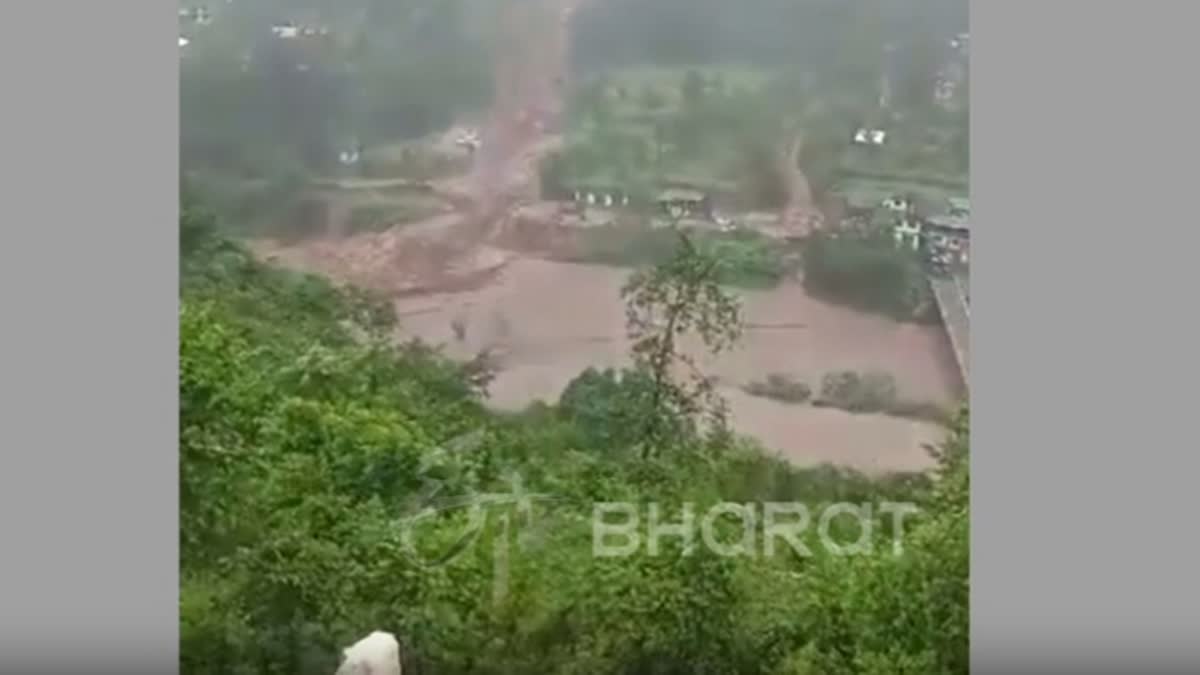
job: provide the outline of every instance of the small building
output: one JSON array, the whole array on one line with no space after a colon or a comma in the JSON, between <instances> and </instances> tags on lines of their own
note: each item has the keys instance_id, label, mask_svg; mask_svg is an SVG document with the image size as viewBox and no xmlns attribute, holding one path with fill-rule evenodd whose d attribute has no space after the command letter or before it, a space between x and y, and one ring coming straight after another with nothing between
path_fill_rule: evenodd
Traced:
<instances>
[{"instance_id":1,"label":"small building","mask_svg":"<svg viewBox=\"0 0 1200 675\"><path fill-rule=\"evenodd\" d=\"M285 23L271 26L271 32L277 37L283 39L293 39L299 36L300 30L298 27L290 23Z\"/></svg>"},{"instance_id":2,"label":"small building","mask_svg":"<svg viewBox=\"0 0 1200 675\"><path fill-rule=\"evenodd\" d=\"M893 227L893 232L897 245L903 248L909 248L914 251L919 250L922 242L923 222L918 218L910 216L900 218L896 221Z\"/></svg>"},{"instance_id":3,"label":"small building","mask_svg":"<svg viewBox=\"0 0 1200 675\"><path fill-rule=\"evenodd\" d=\"M190 40L186 37L180 36L178 39L178 43L180 48L184 48L190 44Z\"/></svg>"},{"instance_id":4,"label":"small building","mask_svg":"<svg viewBox=\"0 0 1200 675\"><path fill-rule=\"evenodd\" d=\"M955 197L932 205L913 199L908 200L910 208L892 223L892 233L898 246L922 252L928 262L938 267L965 266L969 265L970 233L970 212L968 199Z\"/></svg>"},{"instance_id":5,"label":"small building","mask_svg":"<svg viewBox=\"0 0 1200 675\"><path fill-rule=\"evenodd\" d=\"M618 206L627 206L629 202L629 195L623 190L618 188L592 185L593 186L580 186L572 189L572 200L579 205L595 206L605 208L612 208Z\"/></svg>"},{"instance_id":6,"label":"small building","mask_svg":"<svg viewBox=\"0 0 1200 675\"><path fill-rule=\"evenodd\" d=\"M907 214L913 209L913 202L910 198L900 195L893 195L884 199L881 204L883 208L894 213L903 214Z\"/></svg>"},{"instance_id":7,"label":"small building","mask_svg":"<svg viewBox=\"0 0 1200 675\"><path fill-rule=\"evenodd\" d=\"M922 234L928 254L934 259L940 262L964 266L969 265L970 233L969 221L963 218L946 215L927 218L922 226Z\"/></svg>"},{"instance_id":8,"label":"small building","mask_svg":"<svg viewBox=\"0 0 1200 675\"><path fill-rule=\"evenodd\" d=\"M855 144L863 145L880 146L884 144L887 134L886 130L878 129L860 128L856 130L853 139Z\"/></svg>"},{"instance_id":9,"label":"small building","mask_svg":"<svg viewBox=\"0 0 1200 675\"><path fill-rule=\"evenodd\" d=\"M705 217L710 217L711 211L709 200L706 194L698 190L673 188L664 191L658 195L655 201L663 210L666 214L673 218L681 218L690 216L701 215Z\"/></svg>"},{"instance_id":10,"label":"small building","mask_svg":"<svg viewBox=\"0 0 1200 675\"><path fill-rule=\"evenodd\" d=\"M339 152L338 157L339 163L344 166L354 166L360 162L362 153L362 149L359 144L354 143Z\"/></svg>"}]
</instances>

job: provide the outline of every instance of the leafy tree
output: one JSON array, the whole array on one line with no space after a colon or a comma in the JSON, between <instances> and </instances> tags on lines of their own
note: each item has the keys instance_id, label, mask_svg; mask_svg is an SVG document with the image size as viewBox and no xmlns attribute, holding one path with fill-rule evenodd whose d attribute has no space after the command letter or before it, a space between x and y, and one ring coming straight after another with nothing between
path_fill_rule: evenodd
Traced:
<instances>
[{"instance_id":1,"label":"leafy tree","mask_svg":"<svg viewBox=\"0 0 1200 675\"><path fill-rule=\"evenodd\" d=\"M633 369L618 372L611 369L600 371L589 368L572 380L564 390L559 401L559 411L579 430L583 446L596 450L633 448L648 434L651 418L645 412L654 399L654 381L646 371ZM668 437L678 438L686 431L678 420L669 419L659 422L673 425Z\"/></svg>"},{"instance_id":2,"label":"leafy tree","mask_svg":"<svg viewBox=\"0 0 1200 675\"><path fill-rule=\"evenodd\" d=\"M653 384L650 399L644 409L649 424L643 439L643 455L649 455L656 447L668 442L667 432L680 423L705 413L717 432L725 430L725 405L715 392L712 381L700 373L693 358L677 348L677 339L684 334L693 330L714 355L732 346L741 332L739 303L720 287L717 273L719 261L698 249L683 230L676 229L680 244L673 258L648 270L636 272L621 291L627 307L627 325L633 342L632 353L635 366L648 374ZM680 366L687 370L688 382L681 382L674 376Z\"/></svg>"}]
</instances>

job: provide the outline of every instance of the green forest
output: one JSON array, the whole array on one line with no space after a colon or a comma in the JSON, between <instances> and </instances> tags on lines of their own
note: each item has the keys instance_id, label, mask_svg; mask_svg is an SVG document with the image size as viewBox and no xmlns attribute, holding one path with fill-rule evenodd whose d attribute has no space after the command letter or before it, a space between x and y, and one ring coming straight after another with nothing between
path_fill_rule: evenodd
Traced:
<instances>
[{"instance_id":1,"label":"green forest","mask_svg":"<svg viewBox=\"0 0 1200 675\"><path fill-rule=\"evenodd\" d=\"M181 214L180 403L182 673L333 673L341 648L374 629L394 632L402 642L405 673L876 675L962 673L968 670L968 412L962 409L930 475L901 475L872 479L830 466L795 468L748 440L688 423L688 410L655 404L679 389L640 365L624 373L582 372L556 405L536 405L518 414L497 414L484 408L487 378L476 363L454 363L431 345L395 343L395 314L378 298L256 261L241 245L225 237L202 205L188 199ZM595 558L590 523L594 502L659 503L667 514L687 503L794 501L817 507L834 502L910 501L921 509L898 534L883 516L871 531L874 554L843 556L814 545L807 557L782 548L773 555L722 556L701 546L684 556L676 539L666 539L664 552ZM546 499L493 505L477 531L466 508L437 512L408 538L401 519L429 499L512 493L519 478L520 490ZM647 270L629 302L653 301L658 281L701 275L704 266L680 266L678 257ZM855 541L854 523L838 536Z\"/></svg>"}]
</instances>

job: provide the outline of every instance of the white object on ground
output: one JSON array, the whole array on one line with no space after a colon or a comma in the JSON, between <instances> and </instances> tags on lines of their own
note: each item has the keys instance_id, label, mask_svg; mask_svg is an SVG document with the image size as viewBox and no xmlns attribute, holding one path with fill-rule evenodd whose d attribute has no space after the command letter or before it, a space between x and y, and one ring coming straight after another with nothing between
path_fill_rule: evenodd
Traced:
<instances>
[{"instance_id":1,"label":"white object on ground","mask_svg":"<svg viewBox=\"0 0 1200 675\"><path fill-rule=\"evenodd\" d=\"M343 650L344 660L334 675L402 675L400 661L399 644L393 634L381 631L376 631Z\"/></svg>"}]
</instances>

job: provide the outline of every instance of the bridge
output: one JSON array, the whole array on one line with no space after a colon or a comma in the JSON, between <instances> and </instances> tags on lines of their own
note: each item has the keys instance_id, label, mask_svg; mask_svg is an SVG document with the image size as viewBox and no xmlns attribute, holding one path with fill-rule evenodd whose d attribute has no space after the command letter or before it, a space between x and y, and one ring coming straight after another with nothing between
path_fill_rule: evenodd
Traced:
<instances>
[{"instance_id":1,"label":"bridge","mask_svg":"<svg viewBox=\"0 0 1200 675\"><path fill-rule=\"evenodd\" d=\"M933 295L951 344L964 384L968 386L969 354L969 280L965 272L942 276L930 276L929 280Z\"/></svg>"}]
</instances>

